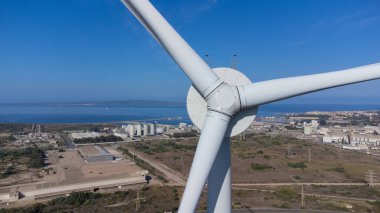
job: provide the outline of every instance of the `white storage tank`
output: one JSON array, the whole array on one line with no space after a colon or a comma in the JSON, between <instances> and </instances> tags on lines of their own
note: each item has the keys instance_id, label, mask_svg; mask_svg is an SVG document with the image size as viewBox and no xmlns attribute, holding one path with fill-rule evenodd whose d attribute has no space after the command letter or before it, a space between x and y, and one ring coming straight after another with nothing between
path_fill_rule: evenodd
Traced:
<instances>
[{"instance_id":1,"label":"white storage tank","mask_svg":"<svg viewBox=\"0 0 380 213\"><path fill-rule=\"evenodd\" d=\"M140 124L138 124L134 127L136 127L136 136L141 136L142 134L142 128Z\"/></svg>"},{"instance_id":2,"label":"white storage tank","mask_svg":"<svg viewBox=\"0 0 380 213\"><path fill-rule=\"evenodd\" d=\"M146 136L148 135L148 126L149 125L145 124L143 126L143 135Z\"/></svg>"},{"instance_id":3,"label":"white storage tank","mask_svg":"<svg viewBox=\"0 0 380 213\"><path fill-rule=\"evenodd\" d=\"M151 123L153 124L149 124L150 128L149 127L150 133L150 135L155 135L156 133L155 128L155 124Z\"/></svg>"},{"instance_id":4,"label":"white storage tank","mask_svg":"<svg viewBox=\"0 0 380 213\"><path fill-rule=\"evenodd\" d=\"M131 138L135 135L135 130L134 125L129 125L129 134Z\"/></svg>"}]
</instances>

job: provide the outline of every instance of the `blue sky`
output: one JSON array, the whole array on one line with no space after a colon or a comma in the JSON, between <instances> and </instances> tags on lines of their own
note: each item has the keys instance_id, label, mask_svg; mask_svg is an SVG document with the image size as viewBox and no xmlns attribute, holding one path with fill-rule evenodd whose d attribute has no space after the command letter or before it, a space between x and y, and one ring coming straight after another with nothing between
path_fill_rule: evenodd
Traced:
<instances>
[{"instance_id":1,"label":"blue sky","mask_svg":"<svg viewBox=\"0 0 380 213\"><path fill-rule=\"evenodd\" d=\"M0 6L0 102L78 101L91 100L159 99L164 100L184 101L190 82L178 67L118 0L33 0L2 0ZM380 1L318 0L300 1L265 0L260 1L204 0L189 1L156 0L151 1L197 52L202 56L209 54L207 61L213 67L230 66L233 53L238 55L238 69L254 81L331 71L380 62ZM281 103L380 104L380 80L329 90L287 100Z\"/></svg>"}]
</instances>

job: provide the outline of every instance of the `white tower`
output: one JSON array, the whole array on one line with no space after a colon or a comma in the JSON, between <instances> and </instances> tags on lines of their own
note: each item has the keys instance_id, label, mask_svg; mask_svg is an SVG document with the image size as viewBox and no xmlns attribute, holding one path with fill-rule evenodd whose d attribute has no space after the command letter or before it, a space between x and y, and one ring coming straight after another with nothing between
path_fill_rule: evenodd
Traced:
<instances>
[{"instance_id":1,"label":"white tower","mask_svg":"<svg viewBox=\"0 0 380 213\"><path fill-rule=\"evenodd\" d=\"M135 130L134 125L129 125L129 134L132 139L135 134Z\"/></svg>"},{"instance_id":2,"label":"white tower","mask_svg":"<svg viewBox=\"0 0 380 213\"><path fill-rule=\"evenodd\" d=\"M142 129L140 124L136 124L138 125L135 125L136 129L136 136L140 137L142 134Z\"/></svg>"},{"instance_id":3,"label":"white tower","mask_svg":"<svg viewBox=\"0 0 380 213\"><path fill-rule=\"evenodd\" d=\"M143 124L143 135L146 136L148 135L148 125L147 124Z\"/></svg>"},{"instance_id":4,"label":"white tower","mask_svg":"<svg viewBox=\"0 0 380 213\"><path fill-rule=\"evenodd\" d=\"M151 123L153 124L149 124L150 128L149 127L150 133L150 135L155 135L156 133L155 128L155 124Z\"/></svg>"}]
</instances>

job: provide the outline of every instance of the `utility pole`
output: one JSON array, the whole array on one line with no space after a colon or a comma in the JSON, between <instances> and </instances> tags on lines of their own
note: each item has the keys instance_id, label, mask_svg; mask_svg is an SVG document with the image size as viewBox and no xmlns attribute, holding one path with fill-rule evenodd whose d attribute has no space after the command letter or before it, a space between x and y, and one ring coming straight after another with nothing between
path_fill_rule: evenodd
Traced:
<instances>
[{"instance_id":1,"label":"utility pole","mask_svg":"<svg viewBox=\"0 0 380 213\"><path fill-rule=\"evenodd\" d=\"M240 133L240 141L245 141L245 132L241 132L243 133Z\"/></svg>"},{"instance_id":2,"label":"utility pole","mask_svg":"<svg viewBox=\"0 0 380 213\"><path fill-rule=\"evenodd\" d=\"M238 63L237 58L237 54L233 54L233 56L231 66L232 69L237 69L237 61Z\"/></svg>"},{"instance_id":3,"label":"utility pole","mask_svg":"<svg viewBox=\"0 0 380 213\"><path fill-rule=\"evenodd\" d=\"M311 149L309 145L308 150L308 162L311 163Z\"/></svg>"},{"instance_id":4,"label":"utility pole","mask_svg":"<svg viewBox=\"0 0 380 213\"><path fill-rule=\"evenodd\" d=\"M368 183L369 189L370 189L374 188L374 184L375 172L374 174L373 170L369 170L367 173L369 174L365 175L368 177Z\"/></svg>"},{"instance_id":5,"label":"utility pole","mask_svg":"<svg viewBox=\"0 0 380 213\"><path fill-rule=\"evenodd\" d=\"M209 58L210 55L209 54L205 54L205 60L207 64L211 67L212 67L210 57Z\"/></svg>"},{"instance_id":6,"label":"utility pole","mask_svg":"<svg viewBox=\"0 0 380 213\"><path fill-rule=\"evenodd\" d=\"M305 208L304 192L303 184L301 186L301 208Z\"/></svg>"},{"instance_id":7,"label":"utility pole","mask_svg":"<svg viewBox=\"0 0 380 213\"><path fill-rule=\"evenodd\" d=\"M139 211L140 209L140 187L137 191L136 204L136 211Z\"/></svg>"},{"instance_id":8,"label":"utility pole","mask_svg":"<svg viewBox=\"0 0 380 213\"><path fill-rule=\"evenodd\" d=\"M338 155L339 161L342 161L342 149L340 146L338 149Z\"/></svg>"},{"instance_id":9,"label":"utility pole","mask_svg":"<svg viewBox=\"0 0 380 213\"><path fill-rule=\"evenodd\" d=\"M184 167L183 160L183 156L181 156L181 170L182 172Z\"/></svg>"}]
</instances>

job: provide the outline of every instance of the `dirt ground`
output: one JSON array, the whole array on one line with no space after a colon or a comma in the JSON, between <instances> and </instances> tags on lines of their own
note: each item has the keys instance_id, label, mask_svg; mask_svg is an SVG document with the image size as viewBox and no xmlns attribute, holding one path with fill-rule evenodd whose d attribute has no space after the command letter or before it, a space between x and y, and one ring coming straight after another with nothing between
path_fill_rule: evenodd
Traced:
<instances>
[{"instance_id":1,"label":"dirt ground","mask_svg":"<svg viewBox=\"0 0 380 213\"><path fill-rule=\"evenodd\" d=\"M125 159L114 161L90 163L86 163L77 150L73 150L60 152L56 150L48 151L47 160L44 162L48 165L44 168L52 168L46 171L42 169L35 169L16 174L0 181L0 182L4 187L0 187L0 193L7 193L11 187L21 187L25 190L31 190L83 182L133 177L140 176L143 171L141 168L132 163L129 159ZM121 157L121 154L114 150L113 152Z\"/></svg>"},{"instance_id":2,"label":"dirt ground","mask_svg":"<svg viewBox=\"0 0 380 213\"><path fill-rule=\"evenodd\" d=\"M91 181L112 178L121 178L135 176L139 175L142 170L127 159L115 161L96 162L92 163L86 163L77 150L71 150L73 151L60 152L54 151L49 153L49 159L47 162L52 164L48 167L52 167L57 174L45 175L43 180L58 180L64 184L68 184L80 182L85 181Z\"/></svg>"},{"instance_id":3,"label":"dirt ground","mask_svg":"<svg viewBox=\"0 0 380 213\"><path fill-rule=\"evenodd\" d=\"M366 172L373 170L375 174L380 174L380 158L352 151L344 150L324 144L303 140L284 138L279 137L272 140L278 140L279 144L273 145L263 144L260 137L247 136L245 141L232 140L231 144L232 150L232 179L233 183L248 183L289 182L366 182ZM157 160L187 176L192 162L194 150L173 150L154 153L150 153L150 157ZM189 140L177 140L177 144L192 145L196 145L196 138ZM255 170L251 168L252 164L267 165L271 169ZM303 163L307 168L295 168L289 167L288 163ZM310 146L311 162L308 162L308 149ZM146 146L152 146L153 142ZM157 140L156 144L161 143ZM289 147L289 156L288 153L288 145Z\"/></svg>"}]
</instances>

